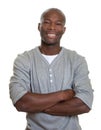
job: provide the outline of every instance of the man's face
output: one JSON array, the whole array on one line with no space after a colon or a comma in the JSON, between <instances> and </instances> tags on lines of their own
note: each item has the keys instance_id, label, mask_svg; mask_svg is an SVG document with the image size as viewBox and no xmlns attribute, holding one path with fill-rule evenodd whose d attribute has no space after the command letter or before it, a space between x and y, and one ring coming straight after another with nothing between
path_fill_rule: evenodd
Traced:
<instances>
[{"instance_id":1,"label":"man's face","mask_svg":"<svg viewBox=\"0 0 101 130\"><path fill-rule=\"evenodd\" d=\"M49 45L55 44L59 44L60 42L60 40L62 36L65 31L64 22L63 16L58 12L54 11L50 11L46 13L42 19L41 23L39 23L38 29L39 29L41 37L42 42Z\"/></svg>"}]
</instances>

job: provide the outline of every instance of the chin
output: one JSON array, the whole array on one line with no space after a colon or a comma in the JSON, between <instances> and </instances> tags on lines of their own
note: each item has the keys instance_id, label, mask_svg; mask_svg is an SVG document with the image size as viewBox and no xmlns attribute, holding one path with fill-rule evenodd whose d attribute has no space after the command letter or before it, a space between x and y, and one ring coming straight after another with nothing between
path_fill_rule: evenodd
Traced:
<instances>
[{"instance_id":1,"label":"chin","mask_svg":"<svg viewBox=\"0 0 101 130\"><path fill-rule=\"evenodd\" d=\"M46 44L49 46L53 46L57 44L57 42L47 42Z\"/></svg>"},{"instance_id":2,"label":"chin","mask_svg":"<svg viewBox=\"0 0 101 130\"><path fill-rule=\"evenodd\" d=\"M60 42L55 39L46 39L42 41L43 43L50 46L55 45L59 43Z\"/></svg>"},{"instance_id":3,"label":"chin","mask_svg":"<svg viewBox=\"0 0 101 130\"><path fill-rule=\"evenodd\" d=\"M47 40L45 43L48 45L56 45L58 42L57 41Z\"/></svg>"}]
</instances>

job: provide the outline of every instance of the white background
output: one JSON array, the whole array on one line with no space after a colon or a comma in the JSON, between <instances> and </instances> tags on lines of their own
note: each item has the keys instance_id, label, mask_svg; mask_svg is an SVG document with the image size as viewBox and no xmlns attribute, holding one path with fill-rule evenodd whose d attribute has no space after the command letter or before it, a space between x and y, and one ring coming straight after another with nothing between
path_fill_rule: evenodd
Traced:
<instances>
[{"instance_id":1,"label":"white background","mask_svg":"<svg viewBox=\"0 0 101 130\"><path fill-rule=\"evenodd\" d=\"M101 41L101 5L100 0L44 0L0 0L0 129L7 130L24 130L26 125L25 113L21 112L17 112L13 106L11 101L9 97L9 88L8 86L10 77L12 74L13 62L18 53L22 53L23 51L31 49L40 44L40 37L39 33L37 29L37 25L39 21L41 13L46 9L52 7L56 7L61 9L66 15L67 19L67 23L66 25L67 29L61 41L61 45L72 50L76 50L80 54L86 57L88 64L90 72L90 77L94 91L94 99L92 111L90 113L81 115L79 117L81 126L83 130L101 129L101 122L100 118L101 114L101 101L100 103L101 95L100 93L101 89L100 81L101 79L101 51L100 47Z\"/></svg>"}]
</instances>

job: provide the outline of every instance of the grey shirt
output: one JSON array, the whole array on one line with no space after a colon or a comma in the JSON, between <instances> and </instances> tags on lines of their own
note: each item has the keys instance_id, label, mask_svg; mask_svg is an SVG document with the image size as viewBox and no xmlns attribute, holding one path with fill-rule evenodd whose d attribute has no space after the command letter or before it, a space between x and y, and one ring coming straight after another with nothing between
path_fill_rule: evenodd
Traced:
<instances>
[{"instance_id":1,"label":"grey shirt","mask_svg":"<svg viewBox=\"0 0 101 130\"><path fill-rule=\"evenodd\" d=\"M35 48L29 51L24 52L24 53L17 56L14 63L14 73L12 77L11 78L9 88L10 86L10 96L14 104L25 94L29 91L33 93L49 93L61 90L70 89L74 89L74 90L76 94L75 96L79 98L90 108L92 107L93 96L93 92L88 75L89 73L87 65L85 58L81 56L74 51L69 50L62 47L62 49L58 55L52 62L50 65L47 60L43 57L38 47ZM78 116L54 116L43 113L27 113L27 126L32 130L81 130L78 119Z\"/></svg>"}]
</instances>

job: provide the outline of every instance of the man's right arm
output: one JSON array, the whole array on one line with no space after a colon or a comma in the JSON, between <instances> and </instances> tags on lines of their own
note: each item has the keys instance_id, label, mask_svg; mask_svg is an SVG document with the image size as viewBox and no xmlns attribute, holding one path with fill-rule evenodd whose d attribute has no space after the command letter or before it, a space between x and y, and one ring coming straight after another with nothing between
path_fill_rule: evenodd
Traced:
<instances>
[{"instance_id":1,"label":"man's right arm","mask_svg":"<svg viewBox=\"0 0 101 130\"><path fill-rule=\"evenodd\" d=\"M68 100L74 97L75 94L73 90L63 90L65 91L60 91L47 94L41 94L33 93L29 92L27 93L14 104L18 111L29 112L31 112L36 113L41 112L48 108L53 106L59 102L61 102L67 100Z\"/></svg>"}]
</instances>

